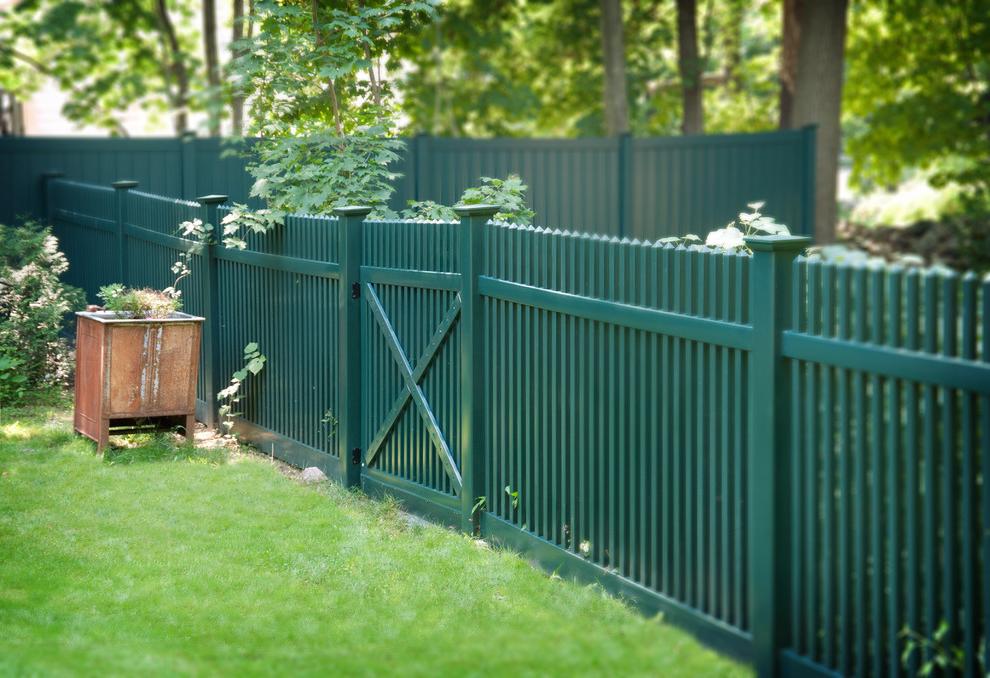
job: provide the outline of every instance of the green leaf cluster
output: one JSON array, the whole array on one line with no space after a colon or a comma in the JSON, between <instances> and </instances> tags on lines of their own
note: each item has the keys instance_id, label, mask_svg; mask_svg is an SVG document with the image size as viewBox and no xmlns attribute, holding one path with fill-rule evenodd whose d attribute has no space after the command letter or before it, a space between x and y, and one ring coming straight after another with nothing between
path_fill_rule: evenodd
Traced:
<instances>
[{"instance_id":1,"label":"green leaf cluster","mask_svg":"<svg viewBox=\"0 0 990 678\"><path fill-rule=\"evenodd\" d=\"M930 169L935 186L953 181L986 195L990 187L990 1L932 2L925 0L894 0L887 2L853 3L851 10L847 54L847 73L844 97L846 148L852 160L853 180L864 187L877 184L887 186L899 183L906 171L915 168Z\"/></svg>"},{"instance_id":2,"label":"green leaf cluster","mask_svg":"<svg viewBox=\"0 0 990 678\"><path fill-rule=\"evenodd\" d=\"M271 209L283 212L320 213L345 204L369 204L385 217L395 175L389 168L403 146L398 139L393 93L383 63L399 30L434 8L427 2L384 0L340 8L315 2L260 0L255 4L253 20L257 33L236 46L240 56L233 63L237 91L251 102L251 133L261 138L252 148L248 169L255 179L251 194L266 201Z\"/></svg>"},{"instance_id":3,"label":"green leaf cluster","mask_svg":"<svg viewBox=\"0 0 990 678\"><path fill-rule=\"evenodd\" d=\"M181 309L182 305L179 293L175 291L170 292L143 288L139 289L126 287L118 283L100 287L98 295L103 301L106 310L114 312L118 317L144 319L165 319Z\"/></svg>"},{"instance_id":4,"label":"green leaf cluster","mask_svg":"<svg viewBox=\"0 0 990 678\"><path fill-rule=\"evenodd\" d=\"M0 224L0 361L3 365L0 389L0 400L7 404L31 392L64 386L71 375L72 365L68 344L63 335L70 312L82 309L85 302L82 291L62 282L61 277L68 269L69 265L50 229L33 222L28 222L20 226L10 227Z\"/></svg>"},{"instance_id":5,"label":"green leaf cluster","mask_svg":"<svg viewBox=\"0 0 990 678\"><path fill-rule=\"evenodd\" d=\"M62 111L66 118L80 125L94 125L121 137L128 134L121 121L121 113L136 104L152 116L180 109L202 108L190 97L183 99L175 65L184 65L190 91L204 88L197 48L199 39L193 12L200 4L191 0L175 0L163 4L175 28L175 45L166 39L154 0L129 0L125 2L107 2L95 0L24 0L0 12L0 86L25 99L50 77L69 98Z\"/></svg>"},{"instance_id":6,"label":"green leaf cluster","mask_svg":"<svg viewBox=\"0 0 990 678\"><path fill-rule=\"evenodd\" d=\"M499 137L552 136L556 137L601 136L605 134L603 102L604 77L599 0L544 0L526 3L503 0L447 0L424 28L402 34L396 42L397 56L407 62L399 77L403 109L413 130L448 136ZM706 130L716 132L749 131L776 127L777 118L780 3L767 0L724 0L698 3L699 40L705 75ZM681 123L680 82L677 61L676 3L623 2L623 18L630 128L637 135L677 134Z\"/></svg>"},{"instance_id":7,"label":"green leaf cluster","mask_svg":"<svg viewBox=\"0 0 990 678\"><path fill-rule=\"evenodd\" d=\"M498 206L499 210L494 216L495 221L523 225L531 225L536 213L526 205L526 193L528 188L517 175L511 174L505 179L482 177L482 186L466 189L459 200L459 204L484 204ZM408 208L401 213L404 218L449 221L455 221L458 217L453 208L431 201L409 201Z\"/></svg>"},{"instance_id":8,"label":"green leaf cluster","mask_svg":"<svg viewBox=\"0 0 990 678\"><path fill-rule=\"evenodd\" d=\"M244 347L243 354L244 365L233 373L228 386L218 392L216 396L217 401L221 403L218 410L219 415L223 418L221 425L224 434L231 434L235 417L241 416L241 412L235 411L236 405L242 401L244 397L241 388L250 376L257 376L267 363L267 357L260 352L260 348L258 342L250 342Z\"/></svg>"}]
</instances>

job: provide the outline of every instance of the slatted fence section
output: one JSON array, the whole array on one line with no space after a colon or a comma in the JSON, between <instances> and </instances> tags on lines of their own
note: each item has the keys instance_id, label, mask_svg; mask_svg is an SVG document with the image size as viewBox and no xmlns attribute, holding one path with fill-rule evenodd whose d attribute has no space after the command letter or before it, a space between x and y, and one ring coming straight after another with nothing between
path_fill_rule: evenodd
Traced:
<instances>
[{"instance_id":1,"label":"slatted fence section","mask_svg":"<svg viewBox=\"0 0 990 678\"><path fill-rule=\"evenodd\" d=\"M943 645L964 650L966 677L984 674L977 662L988 630L990 494L986 485L990 461L990 282L948 271L852 266L800 260L794 264L793 329L785 338L792 388L791 581L789 650L846 675L915 675L930 653L916 654L906 668L901 663L904 627L930 639L943 621L950 628Z\"/></svg>"},{"instance_id":2,"label":"slatted fence section","mask_svg":"<svg viewBox=\"0 0 990 678\"><path fill-rule=\"evenodd\" d=\"M254 341L268 360L261 374L249 377L243 389L244 400L233 408L244 415L238 423L240 432L264 450L301 467L317 466L335 477L338 471L339 402L338 375L338 320L339 270L337 245L339 221L333 217L293 216L266 235L248 234L246 250L216 246L218 291L219 367L222 388L233 373L244 366L243 348ZM217 215L221 221L229 211L221 206Z\"/></svg>"},{"instance_id":3,"label":"slatted fence section","mask_svg":"<svg viewBox=\"0 0 990 678\"><path fill-rule=\"evenodd\" d=\"M117 219L117 205L114 188L93 186L63 179L50 180L47 199L50 222L69 263L69 268L65 276L65 281L84 290L89 301L98 302L96 295L100 287L116 281L113 264L118 258L119 246L116 229Z\"/></svg>"},{"instance_id":4,"label":"slatted fence section","mask_svg":"<svg viewBox=\"0 0 990 678\"><path fill-rule=\"evenodd\" d=\"M748 257L539 229L495 226L488 228L483 279L485 343L487 503L490 529L517 538L521 533L630 582L647 604L702 621L711 637L744 655L748 629L746 580L747 440L746 354Z\"/></svg>"},{"instance_id":5,"label":"slatted fence section","mask_svg":"<svg viewBox=\"0 0 990 678\"><path fill-rule=\"evenodd\" d=\"M502 177L516 172L529 187L527 199L540 226L566 226L572 230L651 239L689 233L705 233L732 220L749 201L766 200L766 211L797 233L813 233L814 177L814 128L753 134L650 138L630 137L559 139L485 139L439 138L423 135L408 138L391 170L398 174L389 205L398 212L411 200L432 200L453 206L467 188L478 186L483 176ZM59 170L76 179L105 184L121 179L137 180L144 191L192 200L202 195L222 193L235 202L248 202L253 179L246 170L251 141L188 137L182 139L74 139L0 138L0 221L9 223L22 213L42 214L39 175L47 170Z\"/></svg>"}]
</instances>

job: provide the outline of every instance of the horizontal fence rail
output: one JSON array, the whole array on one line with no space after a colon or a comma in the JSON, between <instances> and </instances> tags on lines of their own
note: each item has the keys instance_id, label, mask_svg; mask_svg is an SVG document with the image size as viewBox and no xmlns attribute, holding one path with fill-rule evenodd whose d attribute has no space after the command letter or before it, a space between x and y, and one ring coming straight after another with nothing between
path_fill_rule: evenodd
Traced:
<instances>
[{"instance_id":1,"label":"horizontal fence rail","mask_svg":"<svg viewBox=\"0 0 990 678\"><path fill-rule=\"evenodd\" d=\"M649 138L622 137L590 139L483 139L437 138L424 135L408 138L392 170L398 174L390 204L398 212L414 199L454 205L466 189L480 184L482 178L519 174L529 187L527 200L539 226L566 226L580 231L648 239L691 233L703 234L724 225L754 200L767 201L765 211L797 233L812 234L814 209L814 128L753 134ZM251 139L239 145L229 140L188 138L158 139L54 139L0 137L0 222L9 222L21 215L42 214L40 189L35 177L56 168L79 180L107 184L122 177L138 181L143 190L192 200L201 195L220 192L236 202L248 202L253 179L246 170Z\"/></svg>"},{"instance_id":2,"label":"horizontal fence rail","mask_svg":"<svg viewBox=\"0 0 990 678\"><path fill-rule=\"evenodd\" d=\"M904 628L928 638L947 624L946 647L961 649L964 664L945 673L983 676L990 608L990 328L990 281L948 271L834 264L804 257L807 237L750 237L746 253L491 222L492 206L459 207L460 222L372 221L367 207L342 207L332 216L294 215L266 235L249 235L244 250L195 243L178 233L178 223L197 218L215 226L231 211L222 195L191 202L142 193L131 181L105 188L49 176L44 183L45 208L71 264L67 279L92 292L110 282L161 287L170 283L168 268L181 252L190 252L193 272L182 291L187 310L206 316L198 414L216 424L215 394L241 365L243 345L255 341L269 358L264 370L249 381L235 430L273 455L301 466L316 465L344 484L398 497L412 510L518 549L559 573L597 582L649 611L658 611L715 647L754 664L760 675L914 675L932 655L922 650L903 664Z\"/></svg>"}]
</instances>

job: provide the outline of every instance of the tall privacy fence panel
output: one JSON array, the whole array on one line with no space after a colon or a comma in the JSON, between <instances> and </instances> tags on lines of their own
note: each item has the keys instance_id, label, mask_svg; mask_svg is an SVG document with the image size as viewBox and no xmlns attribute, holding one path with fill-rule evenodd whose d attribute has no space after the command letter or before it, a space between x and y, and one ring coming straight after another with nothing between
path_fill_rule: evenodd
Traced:
<instances>
[{"instance_id":1,"label":"tall privacy fence panel","mask_svg":"<svg viewBox=\"0 0 990 678\"><path fill-rule=\"evenodd\" d=\"M530 187L528 198L538 225L644 239L707 232L732 220L749 201L766 200L767 212L799 234L813 234L814 196L814 127L800 130L753 134L652 138L621 137L594 139L463 139L420 136L405 139L405 149L392 169L400 174L390 204L396 211L405 208L409 200L429 200L454 205L466 188L479 185L482 176L502 177L517 172ZM208 193L223 193L236 202L247 202L252 182L242 151L248 148L218 139L53 139L24 137L0 139L0 222L10 222L19 215L42 212L37 176L55 168L78 180L104 184L123 178L137 180L144 191L192 200Z\"/></svg>"},{"instance_id":2,"label":"tall privacy fence panel","mask_svg":"<svg viewBox=\"0 0 990 678\"><path fill-rule=\"evenodd\" d=\"M802 257L806 237L750 237L752 255L489 222L493 207L462 207L460 223L367 221L368 207L341 208L335 216L294 216L265 236L250 236L245 251L196 244L167 231L193 214L214 225L229 211L220 195L190 203L143 194L127 183L114 190L49 178L47 207L71 262L70 275L89 287L125 278L128 284L159 284L151 269L192 247L196 268L185 293L191 310L206 315L200 415L215 421L214 394L241 364L243 345L257 340L269 363L249 384L236 429L274 455L300 465L317 465L340 482L399 497L409 508L515 547L563 574L599 582L649 611L659 611L708 642L756 666L761 675L913 675L927 657L923 652L904 667L902 627L931 638L944 621L947 645L964 650L963 676L981 675L990 610L990 489L990 281L943 271L824 263Z\"/></svg>"}]
</instances>

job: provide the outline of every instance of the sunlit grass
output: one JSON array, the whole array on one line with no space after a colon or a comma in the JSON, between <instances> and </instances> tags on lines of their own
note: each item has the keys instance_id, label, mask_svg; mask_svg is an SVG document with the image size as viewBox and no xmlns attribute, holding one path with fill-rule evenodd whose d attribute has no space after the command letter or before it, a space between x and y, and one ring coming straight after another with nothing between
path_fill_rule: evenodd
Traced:
<instances>
[{"instance_id":1,"label":"sunlit grass","mask_svg":"<svg viewBox=\"0 0 990 678\"><path fill-rule=\"evenodd\" d=\"M748 670L702 647L680 630L641 616L599 590L548 577L509 552L488 549L465 536L433 525L411 525L391 502L375 502L331 484L315 488L298 485L263 458L252 456L231 464L222 450L199 450L151 435L102 458L93 455L93 443L74 437L64 415L34 409L2 424L0 437L0 675L186 674L539 675L750 675Z\"/></svg>"}]
</instances>

